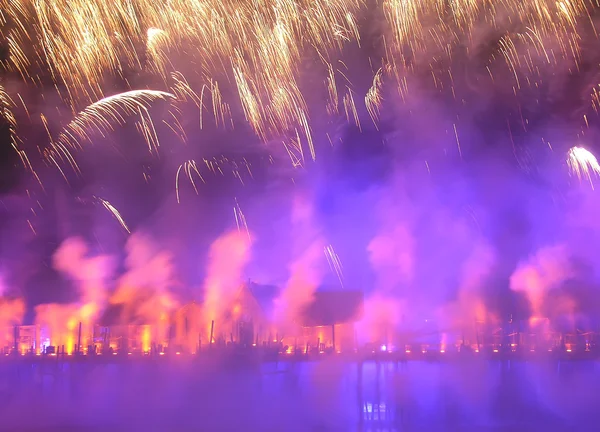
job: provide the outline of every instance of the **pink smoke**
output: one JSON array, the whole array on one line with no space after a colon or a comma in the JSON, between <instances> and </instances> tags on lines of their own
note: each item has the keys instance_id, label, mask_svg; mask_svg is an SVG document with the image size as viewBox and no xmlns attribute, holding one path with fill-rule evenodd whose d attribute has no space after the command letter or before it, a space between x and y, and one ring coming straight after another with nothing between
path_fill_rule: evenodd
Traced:
<instances>
[{"instance_id":1,"label":"pink smoke","mask_svg":"<svg viewBox=\"0 0 600 432\"><path fill-rule=\"evenodd\" d=\"M293 245L296 252L294 257L289 266L289 276L284 289L275 302L275 321L284 326L294 326L301 318L304 308L313 301L314 293L321 284L326 265L325 248L326 244L316 223L313 206L307 196L296 196L293 203L292 216L292 229L294 234Z\"/></svg>"},{"instance_id":2,"label":"pink smoke","mask_svg":"<svg viewBox=\"0 0 600 432\"><path fill-rule=\"evenodd\" d=\"M541 249L527 260L519 264L517 268L510 278L510 287L513 291L520 292L526 295L531 307L531 313L530 322L534 324L545 317L543 310L544 302L551 290L558 288L570 278L574 276L574 270L569 258L569 254L565 246L559 245L558 246L546 247Z\"/></svg>"},{"instance_id":3,"label":"pink smoke","mask_svg":"<svg viewBox=\"0 0 600 432\"><path fill-rule=\"evenodd\" d=\"M172 290L174 283L174 269L172 256L170 252L159 249L151 238L141 233L134 233L128 240L126 246L127 256L125 260L127 271L118 281L117 288L111 297L111 303L126 305L127 315L126 319L136 318L148 324L167 323L170 314L179 304Z\"/></svg>"},{"instance_id":4,"label":"pink smoke","mask_svg":"<svg viewBox=\"0 0 600 432\"><path fill-rule=\"evenodd\" d=\"M477 242L462 265L460 279L460 285L456 301L442 307L438 312L439 321L444 331L459 330L466 336L473 336L476 323L487 322L494 319L487 310L484 300L486 289L486 282L492 273L496 262L496 257L493 249L487 243Z\"/></svg>"},{"instance_id":5,"label":"pink smoke","mask_svg":"<svg viewBox=\"0 0 600 432\"><path fill-rule=\"evenodd\" d=\"M358 324L358 329L362 340L370 342L376 342L388 344L394 336L402 323L402 317L407 308L405 300L401 300L392 296L379 293L375 293L365 300L363 318Z\"/></svg>"},{"instance_id":6,"label":"pink smoke","mask_svg":"<svg viewBox=\"0 0 600 432\"><path fill-rule=\"evenodd\" d=\"M107 283L114 271L114 263L112 258L102 255L88 257L88 247L83 239L76 237L65 239L56 251L53 257L53 264L55 268L73 281L77 288L80 296L81 318L87 321L96 319L105 308L109 294Z\"/></svg>"},{"instance_id":7,"label":"pink smoke","mask_svg":"<svg viewBox=\"0 0 600 432\"><path fill-rule=\"evenodd\" d=\"M214 320L218 322L225 320L241 288L244 279L243 272L251 257L251 239L247 233L234 230L226 233L217 238L210 246L207 268L207 274L204 286L204 316L209 321Z\"/></svg>"},{"instance_id":8,"label":"pink smoke","mask_svg":"<svg viewBox=\"0 0 600 432\"><path fill-rule=\"evenodd\" d=\"M384 206L382 214L384 219L379 234L374 237L367 246L370 264L375 273L375 293L365 300L364 318L359 325L361 337L367 340L388 343L390 338L396 333L401 324L403 315L407 312L407 299L403 289L412 282L415 275L415 254L416 242L406 221L400 221L389 217L389 209L388 204Z\"/></svg>"},{"instance_id":9,"label":"pink smoke","mask_svg":"<svg viewBox=\"0 0 600 432\"><path fill-rule=\"evenodd\" d=\"M403 224L398 224L388 231L383 232L374 238L369 244L367 248L371 264L377 275L377 289L388 293L397 289L401 284L411 282L414 275L414 254L415 242L407 226Z\"/></svg>"}]
</instances>

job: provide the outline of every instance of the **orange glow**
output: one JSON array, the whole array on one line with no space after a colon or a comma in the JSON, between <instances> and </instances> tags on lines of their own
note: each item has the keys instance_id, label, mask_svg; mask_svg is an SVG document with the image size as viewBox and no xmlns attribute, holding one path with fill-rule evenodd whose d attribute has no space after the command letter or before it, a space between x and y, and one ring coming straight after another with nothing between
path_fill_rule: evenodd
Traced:
<instances>
[{"instance_id":1,"label":"orange glow","mask_svg":"<svg viewBox=\"0 0 600 432\"><path fill-rule=\"evenodd\" d=\"M142 351L145 352L149 352L151 348L151 330L149 325L144 325L142 329L142 336L141 340L142 346Z\"/></svg>"}]
</instances>

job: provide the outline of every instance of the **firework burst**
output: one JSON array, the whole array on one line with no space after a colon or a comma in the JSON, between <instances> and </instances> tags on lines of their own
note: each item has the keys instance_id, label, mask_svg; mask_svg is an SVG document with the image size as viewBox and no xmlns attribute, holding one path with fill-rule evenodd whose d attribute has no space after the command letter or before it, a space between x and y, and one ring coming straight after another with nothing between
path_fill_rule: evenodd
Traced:
<instances>
[{"instance_id":1,"label":"firework burst","mask_svg":"<svg viewBox=\"0 0 600 432\"><path fill-rule=\"evenodd\" d=\"M575 146L568 151L567 162L569 166L570 172L574 175L581 181L585 180L589 182L593 190L594 188L594 184L593 182L594 178L600 176L600 166L595 156L585 148Z\"/></svg>"},{"instance_id":2,"label":"firework burst","mask_svg":"<svg viewBox=\"0 0 600 432\"><path fill-rule=\"evenodd\" d=\"M342 119L361 130L367 127L364 112L377 129L391 97L383 92L393 88L405 103L415 77L431 77L429 84L438 92L449 92L458 108L468 102L456 90L454 65L463 62L456 54L465 52L476 68L485 71L486 84L513 94L518 110L522 109L519 97L545 85L544 68L554 68L562 62L576 71L582 56L582 32L595 31L592 15L598 7L582 0L553 1L481 0L442 1L438 0L385 0L372 5L362 0L309 0L227 1L174 0L166 4L148 0L117 0L113 1L59 0L52 2L1 0L0 34L9 50L3 66L41 93L51 88L71 114L78 113L55 140L48 132L49 151L34 152L19 146L11 98L4 90L1 95L2 113L11 126L12 143L26 169L36 174L27 154L40 153L65 176L64 164L78 171L74 150L79 149L95 135L106 136L123 124L132 120L149 152L156 155L160 152L161 135L150 113L150 106L160 99L172 102L192 102L199 110L200 130L205 130L205 114L212 114L216 127L225 131L245 122L264 144L278 143L295 168L317 159L319 139L324 141L322 131L315 129L313 120L323 114L335 121ZM370 48L371 86L363 89L353 83L354 72L344 60L347 47ZM168 110L167 119L160 119L183 144L190 144L186 124L181 122L182 106ZM125 89L140 88L139 82L152 82L157 90L132 90L112 96L116 84ZM376 24L376 38L367 37L374 23L366 18L373 6L383 21ZM491 49L480 56L482 33L496 37ZM458 115L452 126L461 157L463 152L458 136L462 126ZM318 93L322 94L322 110L312 102ZM591 104L597 110L599 96L594 88ZM497 76L508 71L508 81ZM313 83L321 81L323 88L319 90Z\"/></svg>"}]
</instances>

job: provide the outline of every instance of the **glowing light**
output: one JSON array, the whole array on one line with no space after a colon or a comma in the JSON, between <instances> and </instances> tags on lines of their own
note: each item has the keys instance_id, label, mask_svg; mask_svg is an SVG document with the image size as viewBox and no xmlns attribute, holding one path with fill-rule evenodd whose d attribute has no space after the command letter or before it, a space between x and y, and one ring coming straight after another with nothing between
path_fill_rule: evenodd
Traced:
<instances>
[{"instance_id":1,"label":"glowing light","mask_svg":"<svg viewBox=\"0 0 600 432\"><path fill-rule=\"evenodd\" d=\"M569 150L567 161L571 173L575 175L581 182L584 179L588 181L592 189L594 189L593 178L600 176L600 166L595 156L590 152L584 148L580 147L574 147Z\"/></svg>"},{"instance_id":2,"label":"glowing light","mask_svg":"<svg viewBox=\"0 0 600 432\"><path fill-rule=\"evenodd\" d=\"M144 352L148 352L150 351L151 343L151 329L149 325L144 325L142 328L141 342L142 346L142 351Z\"/></svg>"}]
</instances>

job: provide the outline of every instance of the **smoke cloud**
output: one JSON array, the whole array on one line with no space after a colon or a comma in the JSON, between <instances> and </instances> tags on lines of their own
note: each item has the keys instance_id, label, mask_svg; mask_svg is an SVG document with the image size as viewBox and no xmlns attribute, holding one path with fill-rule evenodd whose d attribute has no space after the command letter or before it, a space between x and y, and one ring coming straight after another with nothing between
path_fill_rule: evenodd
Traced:
<instances>
[{"instance_id":1,"label":"smoke cloud","mask_svg":"<svg viewBox=\"0 0 600 432\"><path fill-rule=\"evenodd\" d=\"M300 324L303 310L313 299L314 293L322 282L326 264L325 249L326 243L323 239L315 216L313 204L307 196L296 196L293 203L291 218L292 222L292 228L293 256L289 265L289 277L281 294L275 301L275 322L285 326L291 326L295 324Z\"/></svg>"},{"instance_id":2,"label":"smoke cloud","mask_svg":"<svg viewBox=\"0 0 600 432\"><path fill-rule=\"evenodd\" d=\"M160 327L167 327L170 318L169 314L178 306L179 302L174 291L174 275L175 271L172 254L168 251L160 249L156 243L147 234L137 232L131 235L128 240L125 247L127 255L125 261L126 271L118 280L116 289L109 300L113 304L120 304L124 306L124 313L122 317L125 322L140 322L146 324L160 324Z\"/></svg>"},{"instance_id":3,"label":"smoke cloud","mask_svg":"<svg viewBox=\"0 0 600 432\"><path fill-rule=\"evenodd\" d=\"M23 299L9 299L0 297L0 328L5 328L11 326L20 324L22 322L25 312L26 305Z\"/></svg>"},{"instance_id":4,"label":"smoke cloud","mask_svg":"<svg viewBox=\"0 0 600 432\"><path fill-rule=\"evenodd\" d=\"M563 245L556 245L542 248L524 262L520 263L510 279L510 286L512 290L524 294L529 302L531 309L530 323L534 324L545 318L544 303L551 291L561 288L564 283L576 274L572 264L568 249Z\"/></svg>"},{"instance_id":5,"label":"smoke cloud","mask_svg":"<svg viewBox=\"0 0 600 432\"><path fill-rule=\"evenodd\" d=\"M225 323L229 321L234 311L234 302L239 294L244 280L244 270L251 258L252 248L251 238L248 233L237 230L232 230L218 237L210 246L207 261L207 267L204 285L203 317L207 322L207 329L213 319L216 326L225 327Z\"/></svg>"},{"instance_id":6,"label":"smoke cloud","mask_svg":"<svg viewBox=\"0 0 600 432\"><path fill-rule=\"evenodd\" d=\"M62 273L74 283L78 291L81 319L89 322L97 319L105 309L111 288L108 284L114 272L114 261L112 257L100 255L90 257L88 246L82 238L74 237L65 240L56 251L53 256L53 264L55 269Z\"/></svg>"},{"instance_id":7,"label":"smoke cloud","mask_svg":"<svg viewBox=\"0 0 600 432\"><path fill-rule=\"evenodd\" d=\"M456 300L441 307L438 312L438 317L441 327L444 331L463 332L463 337L467 331L467 336L474 336L474 326L478 323L496 322L497 318L494 313L488 310L486 303L489 293L486 284L493 274L496 257L494 249L484 242L477 242L471 252L462 265L459 287Z\"/></svg>"}]
</instances>

